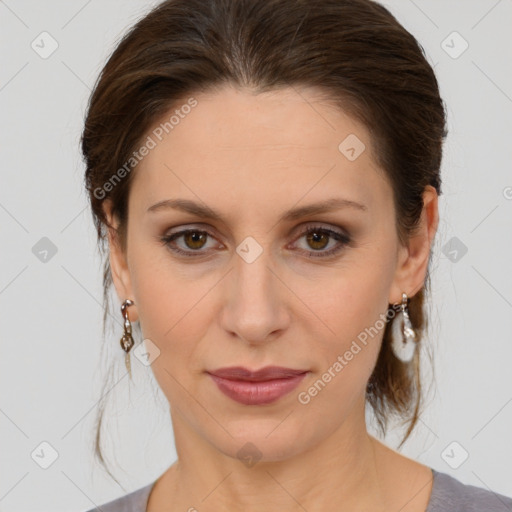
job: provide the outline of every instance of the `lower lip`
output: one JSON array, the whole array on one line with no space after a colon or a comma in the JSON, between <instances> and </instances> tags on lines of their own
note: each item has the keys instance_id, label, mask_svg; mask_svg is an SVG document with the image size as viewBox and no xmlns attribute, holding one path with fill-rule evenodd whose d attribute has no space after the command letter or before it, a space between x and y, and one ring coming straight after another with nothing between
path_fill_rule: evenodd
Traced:
<instances>
[{"instance_id":1,"label":"lower lip","mask_svg":"<svg viewBox=\"0 0 512 512\"><path fill-rule=\"evenodd\" d=\"M220 390L228 397L240 403L247 405L259 405L268 404L276 401L296 388L305 376L305 373L293 377L255 382L236 380L230 380L210 374L210 375Z\"/></svg>"}]
</instances>

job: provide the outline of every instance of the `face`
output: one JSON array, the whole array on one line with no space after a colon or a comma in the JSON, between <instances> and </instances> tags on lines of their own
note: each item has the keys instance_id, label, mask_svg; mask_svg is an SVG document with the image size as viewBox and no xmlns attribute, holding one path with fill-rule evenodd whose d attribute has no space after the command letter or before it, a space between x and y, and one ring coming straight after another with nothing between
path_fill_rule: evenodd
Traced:
<instances>
[{"instance_id":1,"label":"face","mask_svg":"<svg viewBox=\"0 0 512 512\"><path fill-rule=\"evenodd\" d=\"M136 304L129 309L131 321L138 319L143 333L161 352L151 365L155 376L170 404L176 437L189 435L233 458L247 441L256 445L264 460L280 460L304 452L342 428L364 429L364 392L379 352L388 303L400 302L402 290L412 296L424 281L427 250L411 253L398 244L391 186L372 155L371 139L365 127L339 110L322 102L313 90L288 89L257 95L227 86L210 94L193 95L198 102L161 141L149 131L156 144L137 166L130 194L126 255L110 249L113 278L120 300L131 298ZM211 376L219 368L242 367L254 371L272 365L304 372L297 376L268 383L242 383ZM191 208L173 208L162 201L186 200L219 215L214 218ZM326 210L300 209L331 200Z\"/></svg>"}]
</instances>

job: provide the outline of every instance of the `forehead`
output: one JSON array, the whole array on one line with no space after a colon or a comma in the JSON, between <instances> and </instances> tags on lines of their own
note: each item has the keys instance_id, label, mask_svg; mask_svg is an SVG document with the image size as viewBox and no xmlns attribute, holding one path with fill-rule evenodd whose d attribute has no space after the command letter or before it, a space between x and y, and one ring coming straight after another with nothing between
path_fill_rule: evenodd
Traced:
<instances>
[{"instance_id":1,"label":"forehead","mask_svg":"<svg viewBox=\"0 0 512 512\"><path fill-rule=\"evenodd\" d=\"M173 107L146 135L152 138L155 145L137 166L131 191L134 201L148 205L169 197L193 197L218 204L221 198L227 204L231 200L264 208L264 200L271 204L296 202L307 194L309 200L325 199L326 192L368 203L383 202L391 191L381 171L372 157L370 136L366 127L334 106L325 103L316 90L291 87L275 91L257 94L251 91L225 86L213 92L192 95L196 102L194 107L180 109L180 105L188 105L187 98ZM168 122L175 112L172 125Z\"/></svg>"}]
</instances>

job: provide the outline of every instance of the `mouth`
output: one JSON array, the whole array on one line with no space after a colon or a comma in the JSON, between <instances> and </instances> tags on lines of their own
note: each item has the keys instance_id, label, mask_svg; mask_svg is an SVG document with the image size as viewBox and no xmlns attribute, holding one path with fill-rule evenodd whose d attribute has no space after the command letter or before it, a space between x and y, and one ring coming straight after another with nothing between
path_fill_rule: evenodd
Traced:
<instances>
[{"instance_id":1,"label":"mouth","mask_svg":"<svg viewBox=\"0 0 512 512\"><path fill-rule=\"evenodd\" d=\"M256 371L252 371L242 367L229 367L207 372L217 386L220 391L233 400L244 405L262 405L275 402L296 388L309 371L273 366L269 366Z\"/></svg>"}]
</instances>

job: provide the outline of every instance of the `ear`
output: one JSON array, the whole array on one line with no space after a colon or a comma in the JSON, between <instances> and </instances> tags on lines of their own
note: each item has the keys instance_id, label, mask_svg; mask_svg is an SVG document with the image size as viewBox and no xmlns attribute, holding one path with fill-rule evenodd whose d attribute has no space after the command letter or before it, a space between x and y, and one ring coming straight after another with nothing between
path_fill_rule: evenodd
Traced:
<instances>
[{"instance_id":1,"label":"ear","mask_svg":"<svg viewBox=\"0 0 512 512\"><path fill-rule=\"evenodd\" d=\"M117 231L119 223L117 217L112 215L112 204L110 200L105 199L102 206L109 224L114 228L108 228L109 260L113 283L115 287L117 295L122 304L126 299L131 299L135 304L127 308L129 320L133 322L138 321L138 314L136 308L137 303L134 298L128 264L126 255L122 250Z\"/></svg>"},{"instance_id":2,"label":"ear","mask_svg":"<svg viewBox=\"0 0 512 512\"><path fill-rule=\"evenodd\" d=\"M438 202L438 196L434 187L427 185L423 194L423 208L419 225L417 231L413 236L409 238L407 247L400 246L397 267L390 292L389 303L393 304L402 302L402 293L405 292L409 297L413 297L424 285L426 277L431 246L439 223Z\"/></svg>"}]
</instances>

